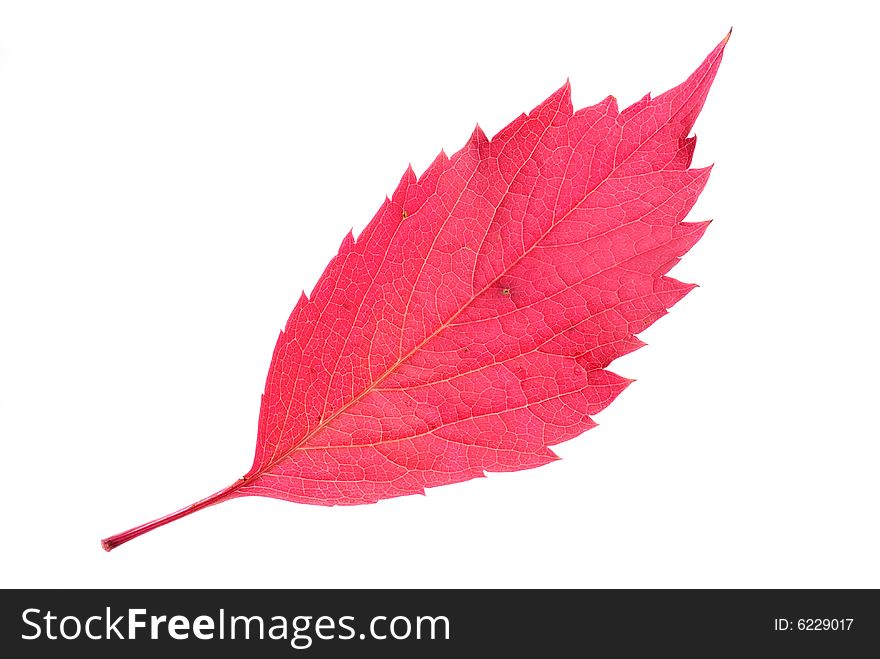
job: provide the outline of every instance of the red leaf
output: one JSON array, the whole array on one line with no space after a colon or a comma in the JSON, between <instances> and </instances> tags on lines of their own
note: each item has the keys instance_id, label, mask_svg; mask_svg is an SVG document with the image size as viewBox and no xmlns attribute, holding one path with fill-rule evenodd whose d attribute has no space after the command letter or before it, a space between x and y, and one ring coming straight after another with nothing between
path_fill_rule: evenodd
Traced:
<instances>
[{"instance_id":1,"label":"red leaf","mask_svg":"<svg viewBox=\"0 0 880 659\"><path fill-rule=\"evenodd\" d=\"M649 95L619 113L614 97L573 113L568 83L530 113L519 117L489 141L478 126L465 146L450 158L442 152L419 179L410 168L357 240L349 232L309 298L302 295L276 345L262 401L255 460L249 472L233 485L181 511L103 541L107 550L178 518L235 496L260 495L320 505L360 505L482 476L487 471L512 471L540 466L558 458L550 448L595 426L590 416L604 409L631 381L603 369L617 357L644 345L635 337L694 287L665 275L702 235L708 224L682 222L708 180L710 168L689 170L696 139L688 136L715 76L729 34L684 83L652 100Z\"/></svg>"}]
</instances>

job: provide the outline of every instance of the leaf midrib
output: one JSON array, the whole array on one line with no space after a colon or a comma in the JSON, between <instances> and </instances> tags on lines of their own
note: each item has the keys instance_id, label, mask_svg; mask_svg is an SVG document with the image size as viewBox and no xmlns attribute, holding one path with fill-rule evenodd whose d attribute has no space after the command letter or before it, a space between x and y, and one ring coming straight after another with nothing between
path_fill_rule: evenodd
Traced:
<instances>
[{"instance_id":1,"label":"leaf midrib","mask_svg":"<svg viewBox=\"0 0 880 659\"><path fill-rule=\"evenodd\" d=\"M401 357L390 367L359 394L318 425L300 441L274 459L267 465L248 477L243 477L232 487L239 489L271 471L275 467L290 456L337 418L372 392L404 363L433 339L451 326L457 317L463 313L472 303L487 291L543 241L552 230L580 207L594 193L607 183L620 168L636 153L662 130L668 126L670 122L665 122L645 139L619 163L613 167L605 177L584 195L582 199L557 220L544 232L518 257L501 273L483 287L478 293L474 294L449 318L405 355ZM711 65L679 108L686 106L702 83L711 67ZM392 441L403 441L409 438L402 438ZM629 120L644 111L643 109Z\"/></svg>"}]
</instances>

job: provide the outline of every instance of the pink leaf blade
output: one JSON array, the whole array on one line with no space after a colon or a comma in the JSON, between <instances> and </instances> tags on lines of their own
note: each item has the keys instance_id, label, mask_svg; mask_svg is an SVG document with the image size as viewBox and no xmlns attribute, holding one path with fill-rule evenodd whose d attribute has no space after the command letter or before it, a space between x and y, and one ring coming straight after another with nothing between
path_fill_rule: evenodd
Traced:
<instances>
[{"instance_id":1,"label":"pink leaf blade","mask_svg":"<svg viewBox=\"0 0 880 659\"><path fill-rule=\"evenodd\" d=\"M724 46L723 41L684 83L653 99L649 95L618 114L613 97L574 113L568 84L488 141L478 128L463 149L447 159L441 155L420 179L409 168L385 213L386 231L381 234L382 217L334 261L354 254L381 253L358 277L328 267L325 309L359 298L357 322L337 309L327 313L319 351L323 356L328 337L344 335L336 361L318 388L305 377L294 395L310 397L308 385L323 390L325 403L313 423L344 410L316 432L294 433L282 444L292 448L286 457L262 472L254 471L244 489L263 487L263 474L271 475L273 496L300 501L314 498L307 488L316 468L314 455L299 460L298 454L348 449L349 469L370 464L360 477L371 499L412 493L477 473L543 465L545 447L579 434L594 425L590 416L607 406L629 382L602 369L616 358L643 345L636 337L693 288L664 275L701 236L707 225L682 222L707 182L711 168L689 170L696 139L688 135L716 73ZM417 447L436 468L424 474L423 461L409 458L405 475L392 466L379 470L370 446L384 455L392 448L401 455L412 455ZM470 445L486 452L476 455L448 449L449 434L464 428L485 438ZM519 428L512 436L540 437L538 445L526 450L504 447L507 427ZM574 420L561 435L546 431L547 421L563 414ZM339 491L330 498L344 505L360 499ZM286 490L278 485L284 473L299 486ZM518 462L503 452L513 450L532 457ZM389 223L387 213L399 211L399 220ZM380 494L375 478L389 484ZM390 340L398 332L398 350ZM532 397L532 388L547 395Z\"/></svg>"}]
</instances>

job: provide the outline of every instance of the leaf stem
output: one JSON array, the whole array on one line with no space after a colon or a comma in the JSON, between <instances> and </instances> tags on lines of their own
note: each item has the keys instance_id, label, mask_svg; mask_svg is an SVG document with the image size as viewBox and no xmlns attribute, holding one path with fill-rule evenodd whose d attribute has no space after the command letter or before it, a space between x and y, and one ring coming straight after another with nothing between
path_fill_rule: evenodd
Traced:
<instances>
[{"instance_id":1,"label":"leaf stem","mask_svg":"<svg viewBox=\"0 0 880 659\"><path fill-rule=\"evenodd\" d=\"M180 510L141 525L132 528L124 532L106 538L101 541L102 548L108 552L117 547L146 533L203 509L222 502L230 498L233 494L246 480L240 479L233 484L207 497Z\"/></svg>"}]
</instances>

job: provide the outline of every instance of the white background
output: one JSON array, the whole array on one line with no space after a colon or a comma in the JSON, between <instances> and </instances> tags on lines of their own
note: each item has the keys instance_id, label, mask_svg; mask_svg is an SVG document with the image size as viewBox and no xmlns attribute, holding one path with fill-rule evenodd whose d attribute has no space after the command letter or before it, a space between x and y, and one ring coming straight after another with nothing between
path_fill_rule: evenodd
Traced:
<instances>
[{"instance_id":1,"label":"white background","mask_svg":"<svg viewBox=\"0 0 880 659\"><path fill-rule=\"evenodd\" d=\"M0 537L0 586L225 586L880 587L877 313L878 149L875 23L854 3L836 2L827 11L804 3L610 2L444 3L144 2L3 2L0 6ZM183 506L232 482L251 465L260 397L275 339L303 287L309 291L349 227L361 231L410 161L420 173L440 150L457 151L478 121L490 136L571 78L576 108L615 93L622 105L677 84L734 25L734 33L697 131L696 164L718 163L692 218L717 220L673 274L702 285L642 337L651 345L614 363L613 370L639 380L599 417L600 427L558 448L563 460L536 470L494 476L372 506L327 509L252 497L223 503L105 554L99 539Z\"/></svg>"}]
</instances>

